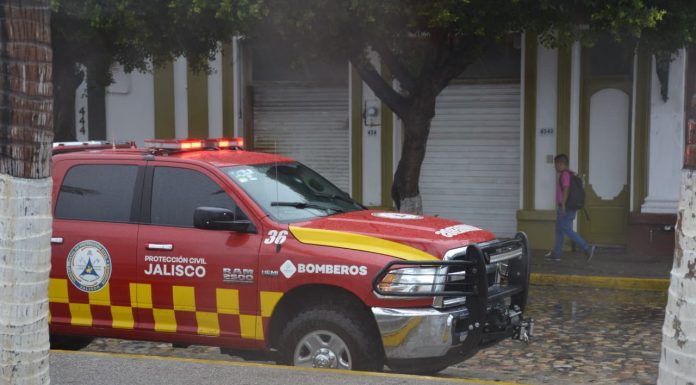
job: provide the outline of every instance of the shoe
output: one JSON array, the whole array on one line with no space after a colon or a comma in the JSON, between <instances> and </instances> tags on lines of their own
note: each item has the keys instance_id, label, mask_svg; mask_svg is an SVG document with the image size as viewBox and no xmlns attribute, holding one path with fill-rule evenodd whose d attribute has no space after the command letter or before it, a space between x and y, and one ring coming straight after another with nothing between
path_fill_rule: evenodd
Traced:
<instances>
[{"instance_id":1,"label":"shoe","mask_svg":"<svg viewBox=\"0 0 696 385\"><path fill-rule=\"evenodd\" d=\"M585 253L587 257L586 262L588 262L592 259L594 254L596 250L596 245L591 245L588 251Z\"/></svg>"},{"instance_id":2,"label":"shoe","mask_svg":"<svg viewBox=\"0 0 696 385\"><path fill-rule=\"evenodd\" d=\"M555 254L553 251L550 251L544 255L544 258L545 256L546 260L555 261L560 261L561 259L561 257L560 256Z\"/></svg>"}]
</instances>

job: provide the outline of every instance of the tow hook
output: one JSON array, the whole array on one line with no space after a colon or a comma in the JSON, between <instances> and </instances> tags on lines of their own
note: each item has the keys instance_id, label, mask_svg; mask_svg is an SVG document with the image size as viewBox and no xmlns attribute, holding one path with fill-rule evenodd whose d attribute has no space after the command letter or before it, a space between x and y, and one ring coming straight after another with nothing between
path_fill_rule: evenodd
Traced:
<instances>
[{"instance_id":1,"label":"tow hook","mask_svg":"<svg viewBox=\"0 0 696 385\"><path fill-rule=\"evenodd\" d=\"M519 325L515 327L513 338L514 339L522 341L528 344L531 337L533 337L534 327L534 319L529 318L522 320Z\"/></svg>"}]
</instances>

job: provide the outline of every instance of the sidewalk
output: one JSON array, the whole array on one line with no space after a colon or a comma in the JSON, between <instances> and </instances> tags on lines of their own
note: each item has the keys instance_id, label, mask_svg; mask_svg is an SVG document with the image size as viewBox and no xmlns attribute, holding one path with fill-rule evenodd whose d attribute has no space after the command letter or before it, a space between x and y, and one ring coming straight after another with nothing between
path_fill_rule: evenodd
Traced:
<instances>
[{"instance_id":1,"label":"sidewalk","mask_svg":"<svg viewBox=\"0 0 696 385\"><path fill-rule=\"evenodd\" d=\"M658 290L666 290L669 285L670 271L672 267L673 256L644 256L630 255L622 249L604 248L598 247L591 261L587 262L584 254L580 252L566 252L560 261L550 261L545 259L546 250L532 250L532 284L547 284L571 286L584 286L627 289Z\"/></svg>"}]
</instances>

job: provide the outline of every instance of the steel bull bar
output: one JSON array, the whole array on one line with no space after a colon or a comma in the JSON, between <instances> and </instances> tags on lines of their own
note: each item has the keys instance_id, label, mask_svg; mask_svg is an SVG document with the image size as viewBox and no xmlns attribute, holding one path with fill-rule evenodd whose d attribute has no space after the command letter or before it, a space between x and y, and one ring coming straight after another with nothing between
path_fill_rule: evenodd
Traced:
<instances>
[{"instance_id":1,"label":"steel bull bar","mask_svg":"<svg viewBox=\"0 0 696 385\"><path fill-rule=\"evenodd\" d=\"M400 343L404 346L384 346L388 361L415 358L421 359L428 358L435 360L444 353L433 355L433 351L447 352L445 361L460 362L474 354L482 347L488 346L508 337L528 342L533 333L534 319L524 319L523 314L527 301L530 272L530 253L528 240L525 234L520 232L514 238L470 245L452 260L434 261L391 261L375 275L372 282L374 291L379 297L394 298L434 297L433 308L417 309L395 309L373 308L384 342L390 336L389 324L413 324L414 317L419 317L419 324L431 330L414 330ZM423 283L410 284L418 290L399 292L380 285L388 274L395 274L400 269L410 275L418 275L420 271L429 276L435 275L434 279L410 280ZM435 319L447 319L447 326L439 327L436 334L432 330ZM439 341L426 341L439 333L450 334ZM412 345L421 345L422 349L404 348L408 343L407 338L413 339ZM427 358L417 356L418 351L431 351ZM458 353L456 358L451 356L454 350ZM455 306L442 306L452 302ZM443 341L447 343L446 347L441 346ZM438 349L426 349L434 346Z\"/></svg>"}]
</instances>

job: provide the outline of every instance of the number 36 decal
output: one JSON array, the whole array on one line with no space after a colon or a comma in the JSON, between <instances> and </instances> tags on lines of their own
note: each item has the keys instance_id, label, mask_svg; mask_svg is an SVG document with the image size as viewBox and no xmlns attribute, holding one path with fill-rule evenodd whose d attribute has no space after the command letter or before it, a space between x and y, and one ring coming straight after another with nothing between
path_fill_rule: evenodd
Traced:
<instances>
[{"instance_id":1,"label":"number 36 decal","mask_svg":"<svg viewBox=\"0 0 696 385\"><path fill-rule=\"evenodd\" d=\"M270 230L268 233L268 237L264 240L264 244L278 244L278 245L282 244L286 241L287 237L288 231L284 230L279 231L275 230Z\"/></svg>"}]
</instances>

